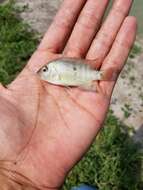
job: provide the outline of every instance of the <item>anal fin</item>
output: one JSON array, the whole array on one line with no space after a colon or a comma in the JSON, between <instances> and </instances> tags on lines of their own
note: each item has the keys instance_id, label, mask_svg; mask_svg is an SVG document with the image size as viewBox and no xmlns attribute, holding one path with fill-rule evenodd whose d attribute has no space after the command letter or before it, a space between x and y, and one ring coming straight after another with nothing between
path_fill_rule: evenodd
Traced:
<instances>
[{"instance_id":1,"label":"anal fin","mask_svg":"<svg viewBox=\"0 0 143 190\"><path fill-rule=\"evenodd\" d=\"M96 84L97 83L90 81L92 82L85 83L79 86L79 90L80 89L88 91L96 92L97 91Z\"/></svg>"}]
</instances>

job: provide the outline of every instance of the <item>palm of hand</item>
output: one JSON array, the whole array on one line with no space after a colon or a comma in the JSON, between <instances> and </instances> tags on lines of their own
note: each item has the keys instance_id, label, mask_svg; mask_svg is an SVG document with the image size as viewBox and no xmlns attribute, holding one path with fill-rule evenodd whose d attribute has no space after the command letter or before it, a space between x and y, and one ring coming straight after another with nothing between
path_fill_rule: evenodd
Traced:
<instances>
[{"instance_id":1,"label":"palm of hand","mask_svg":"<svg viewBox=\"0 0 143 190\"><path fill-rule=\"evenodd\" d=\"M22 122L26 126L26 130L22 127L19 129L25 138L21 140L21 146L17 149L16 158L17 165L23 166L27 165L26 169L32 167L33 163L33 154L35 158L35 163L37 166L37 171L45 175L36 176L40 182L45 181L49 171L44 167L45 165L50 166L55 165L55 157L57 160L53 172L55 175L59 172L63 177L65 174L84 153L90 145L95 136L100 128L105 116L108 106L110 98L104 91L104 90L97 93L84 91L75 88L71 89L68 89L61 87L51 85L46 82L40 80L36 74L32 73L26 68L4 93L4 95L17 109L15 110L22 113ZM13 113L14 115L18 115L18 113ZM22 170L23 173L27 171Z\"/></svg>"},{"instance_id":2,"label":"palm of hand","mask_svg":"<svg viewBox=\"0 0 143 190\"><path fill-rule=\"evenodd\" d=\"M40 67L56 57L62 56L51 52L47 46L48 42L52 44L50 29L39 48L32 57L27 66L14 82L6 89L1 90L1 93L4 98L11 103L12 107L15 107L13 114L13 118L16 115L20 115L20 118L16 118L19 123L18 134L20 133L20 144L16 144L16 138L15 141L15 152L8 156L13 156L17 163L14 167L16 171L30 178L30 179L38 184L45 186L59 186L63 181L66 174L81 157L86 151L92 142L102 125L105 118L114 84L113 82L102 82L98 83L99 90L98 93L83 91L75 88L69 89L57 86L51 85L46 82L41 81L35 73ZM105 68L110 65L116 66L117 70L121 69L126 59L131 46L134 40L135 32L135 22L133 18L128 18L123 25L117 37L117 42L123 46L118 46L116 41L115 41L110 53L107 55L109 48L113 42L111 39L108 43L104 53L105 56L96 50L95 43L88 53L83 53L85 57L95 60L94 54L98 53L97 57L101 57L102 67ZM66 48L64 56L75 56L80 58L82 56L75 54L69 49L74 45L74 37L71 37ZM91 42L91 38L83 44L81 42L81 46L85 46L84 51L87 52L87 48ZM125 19L125 15L119 22L119 26L115 28L114 36L116 36L121 22ZM129 31L125 30L128 24L133 32L129 37ZM126 13L130 6L130 2L126 6ZM60 42L57 36L55 36L55 41ZM122 53L121 47L123 48L125 53ZM125 41L127 34L129 38ZM86 29L82 29L84 34ZM97 42L102 43L97 38ZM123 3L121 7L126 5ZM119 59L118 63L115 59ZM106 32L104 26L104 33ZM101 33L103 32L101 27ZM114 65L116 61L117 65ZM95 64L93 60L93 65Z\"/></svg>"}]
</instances>

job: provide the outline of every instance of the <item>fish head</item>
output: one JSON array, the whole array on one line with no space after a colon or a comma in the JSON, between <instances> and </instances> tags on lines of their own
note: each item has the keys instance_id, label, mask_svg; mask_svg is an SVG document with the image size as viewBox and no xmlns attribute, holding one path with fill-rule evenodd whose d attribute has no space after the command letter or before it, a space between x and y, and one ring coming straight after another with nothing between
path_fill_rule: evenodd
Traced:
<instances>
[{"instance_id":1,"label":"fish head","mask_svg":"<svg viewBox=\"0 0 143 190\"><path fill-rule=\"evenodd\" d=\"M43 66L38 72L37 72L41 79L45 79L45 78L49 77L49 69L48 65Z\"/></svg>"},{"instance_id":2,"label":"fish head","mask_svg":"<svg viewBox=\"0 0 143 190\"><path fill-rule=\"evenodd\" d=\"M38 71L38 75L39 75L41 79L48 81L54 80L55 78L55 81L58 77L58 67L52 62L50 63L49 63L44 66Z\"/></svg>"}]
</instances>

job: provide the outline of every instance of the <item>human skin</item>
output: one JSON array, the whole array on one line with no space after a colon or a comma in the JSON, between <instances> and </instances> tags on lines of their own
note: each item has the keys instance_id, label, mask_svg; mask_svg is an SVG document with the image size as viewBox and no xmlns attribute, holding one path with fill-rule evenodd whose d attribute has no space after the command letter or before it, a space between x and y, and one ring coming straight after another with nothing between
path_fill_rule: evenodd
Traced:
<instances>
[{"instance_id":1,"label":"human skin","mask_svg":"<svg viewBox=\"0 0 143 190\"><path fill-rule=\"evenodd\" d=\"M28 183L33 184L33 190L37 187L44 190L53 188L58 189L63 183L68 173L71 169L82 157L88 149L103 125L108 109L113 89L116 81L101 81L96 83L98 90L97 92L84 91L77 88L67 89L59 86L55 86L40 80L36 73L39 69L49 61L58 57L73 57L91 60L91 65L96 68L106 69L113 66L119 74L125 63L135 39L137 25L134 17L128 16L129 11L133 0L115 0L112 8L106 20L101 24L103 16L109 2L108 0L77 0L65 0L47 32L36 51L32 56L27 65L17 78L10 84L6 87L0 86L0 157L0 171L9 178L15 181L15 185Z\"/></svg>"}]
</instances>

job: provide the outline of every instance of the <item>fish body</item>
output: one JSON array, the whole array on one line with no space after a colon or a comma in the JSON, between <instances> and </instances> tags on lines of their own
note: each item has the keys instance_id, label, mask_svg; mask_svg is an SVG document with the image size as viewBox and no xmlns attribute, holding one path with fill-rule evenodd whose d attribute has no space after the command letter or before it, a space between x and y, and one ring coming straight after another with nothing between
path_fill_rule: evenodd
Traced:
<instances>
[{"instance_id":1,"label":"fish body","mask_svg":"<svg viewBox=\"0 0 143 190\"><path fill-rule=\"evenodd\" d=\"M51 61L39 70L38 74L42 80L46 81L52 84L64 86L68 86L81 87L81 86L86 88L87 86L89 87L92 83L94 81L102 80L106 78L107 72L95 70L90 67L89 64L86 64L86 61L81 59L67 58L61 58Z\"/></svg>"}]
</instances>

